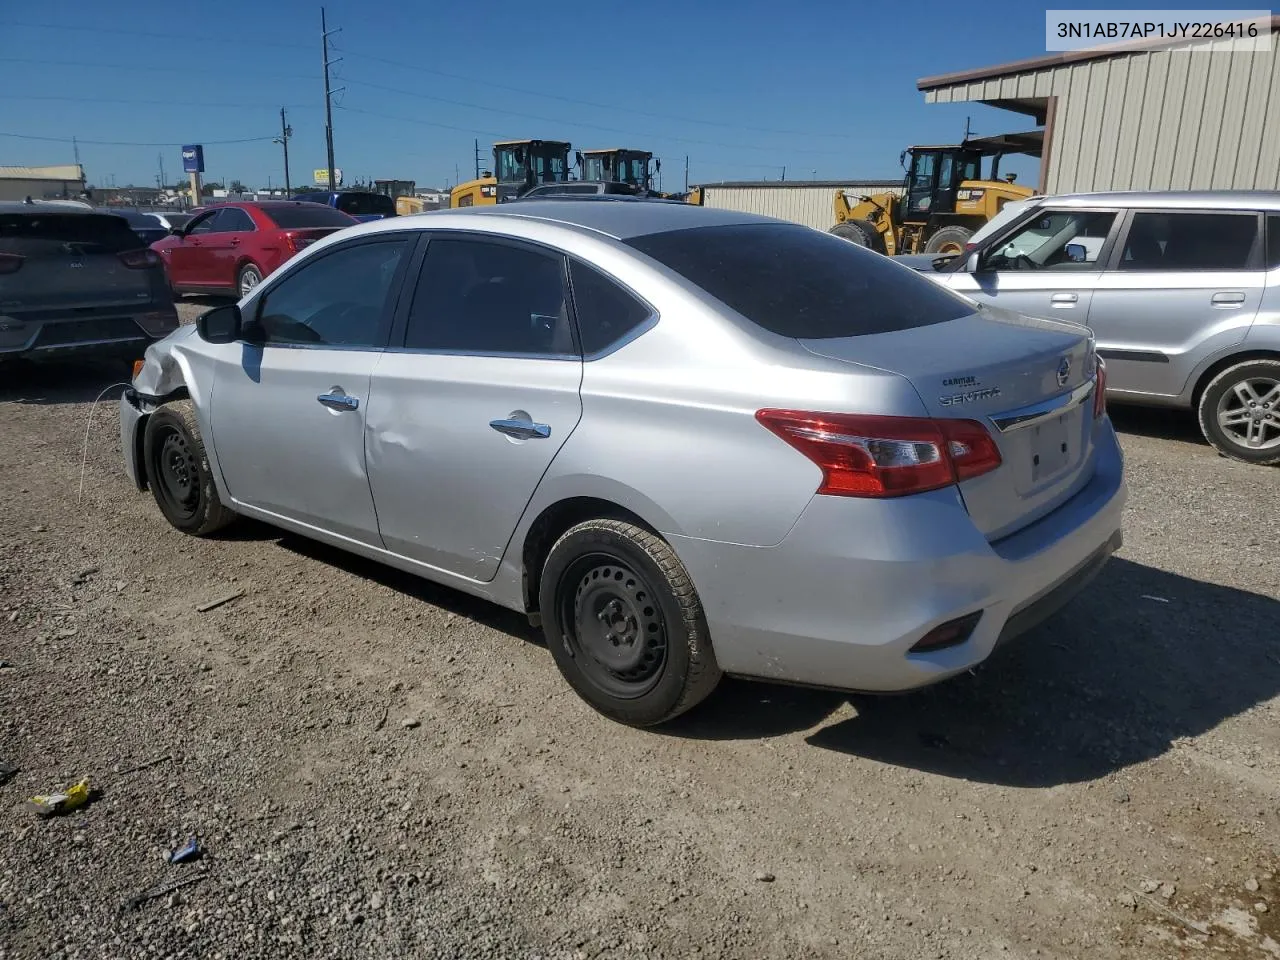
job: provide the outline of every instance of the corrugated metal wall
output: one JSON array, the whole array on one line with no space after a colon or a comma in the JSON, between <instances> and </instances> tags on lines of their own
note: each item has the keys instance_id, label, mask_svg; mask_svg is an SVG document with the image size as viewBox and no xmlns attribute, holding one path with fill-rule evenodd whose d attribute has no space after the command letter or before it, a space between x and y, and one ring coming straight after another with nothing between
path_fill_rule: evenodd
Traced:
<instances>
[{"instance_id":1,"label":"corrugated metal wall","mask_svg":"<svg viewBox=\"0 0 1280 960\"><path fill-rule=\"evenodd\" d=\"M763 215L790 221L825 231L835 224L833 199L836 189L842 189L858 194L889 193L901 194L901 186L888 187L874 183L859 183L811 185L779 183L766 185L731 185L727 186L707 185L703 186L704 206Z\"/></svg>"},{"instance_id":2,"label":"corrugated metal wall","mask_svg":"<svg viewBox=\"0 0 1280 960\"><path fill-rule=\"evenodd\" d=\"M1059 96L1049 158L1048 192L1059 193L1109 190L1212 189L1280 189L1280 126L1273 120L1280 112L1280 35L1273 35L1272 50L1257 52L1194 52L1228 42L1144 51L926 91L926 102L954 102Z\"/></svg>"}]
</instances>

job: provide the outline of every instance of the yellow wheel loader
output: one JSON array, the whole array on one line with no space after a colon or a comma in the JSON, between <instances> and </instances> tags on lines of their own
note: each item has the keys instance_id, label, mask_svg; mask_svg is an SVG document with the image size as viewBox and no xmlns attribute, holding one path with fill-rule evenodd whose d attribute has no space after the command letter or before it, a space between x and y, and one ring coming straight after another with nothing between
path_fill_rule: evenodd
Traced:
<instances>
[{"instance_id":1,"label":"yellow wheel loader","mask_svg":"<svg viewBox=\"0 0 1280 960\"><path fill-rule=\"evenodd\" d=\"M579 151L576 155L580 172L580 179L584 181L604 181L625 183L650 193L654 192L654 179L660 167L660 159L654 159L652 152L620 148Z\"/></svg>"},{"instance_id":2,"label":"yellow wheel loader","mask_svg":"<svg viewBox=\"0 0 1280 960\"><path fill-rule=\"evenodd\" d=\"M485 171L481 177L457 185L451 190L450 207L454 208L501 203L516 199L539 184L565 182L568 178L571 143L549 140L519 140L494 143L494 172Z\"/></svg>"},{"instance_id":3,"label":"yellow wheel loader","mask_svg":"<svg viewBox=\"0 0 1280 960\"><path fill-rule=\"evenodd\" d=\"M1032 197L1034 190L1013 184L1013 173L999 180L999 162L1009 152L1040 157L1043 144L1042 131L1008 135L986 138L972 138L959 145L909 147L901 157L907 173L901 197L891 193L858 196L844 190L836 190L833 201L835 224L828 232L886 255L929 253L945 254L962 252L969 237L1001 210L1006 202ZM982 179L983 159L991 157L989 176Z\"/></svg>"}]
</instances>

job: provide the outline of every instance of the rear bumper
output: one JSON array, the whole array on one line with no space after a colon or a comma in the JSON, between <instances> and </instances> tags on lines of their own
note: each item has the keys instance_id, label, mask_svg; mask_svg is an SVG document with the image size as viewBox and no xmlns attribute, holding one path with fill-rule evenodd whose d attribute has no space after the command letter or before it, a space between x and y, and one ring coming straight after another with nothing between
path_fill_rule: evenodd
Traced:
<instances>
[{"instance_id":1,"label":"rear bumper","mask_svg":"<svg viewBox=\"0 0 1280 960\"><path fill-rule=\"evenodd\" d=\"M1094 476L1078 494L1039 521L995 543L988 542L972 524L954 488L890 501L816 496L783 542L773 547L753 547L674 536L670 538L700 593L719 665L726 673L839 689L887 692L907 690L943 680L983 662L996 647L1052 615L1094 576L1121 542L1121 513L1126 496L1122 455L1109 425L1099 438ZM910 649L933 628L978 611L982 616L964 643L916 654Z\"/></svg>"},{"instance_id":2,"label":"rear bumper","mask_svg":"<svg viewBox=\"0 0 1280 960\"><path fill-rule=\"evenodd\" d=\"M89 351L151 342L164 336L178 326L178 317L173 305L151 305L147 310L89 317L72 312L65 315L41 316L35 319L19 317L0 317L0 355L48 355L69 352Z\"/></svg>"}]
</instances>

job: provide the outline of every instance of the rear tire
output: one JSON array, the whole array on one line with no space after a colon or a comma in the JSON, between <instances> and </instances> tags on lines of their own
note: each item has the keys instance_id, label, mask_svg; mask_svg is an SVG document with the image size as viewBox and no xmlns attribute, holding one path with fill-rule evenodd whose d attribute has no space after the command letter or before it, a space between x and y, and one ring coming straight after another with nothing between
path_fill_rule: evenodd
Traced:
<instances>
[{"instance_id":1,"label":"rear tire","mask_svg":"<svg viewBox=\"0 0 1280 960\"><path fill-rule=\"evenodd\" d=\"M237 290L240 297L244 297L253 291L263 278L261 270L253 263L247 263L240 270L237 277Z\"/></svg>"},{"instance_id":2,"label":"rear tire","mask_svg":"<svg viewBox=\"0 0 1280 960\"><path fill-rule=\"evenodd\" d=\"M546 641L559 670L574 690L597 711L621 723L641 727L663 723L692 708L712 693L720 678L700 600L686 570L669 545L654 533L625 521L598 519L577 524L561 536L548 552L540 584L539 601Z\"/></svg>"},{"instance_id":3,"label":"rear tire","mask_svg":"<svg viewBox=\"0 0 1280 960\"><path fill-rule=\"evenodd\" d=\"M1210 444L1223 455L1241 461L1261 465L1280 465L1280 360L1258 359L1241 362L1225 369L1211 380L1202 392L1198 406L1198 419L1203 434Z\"/></svg>"},{"instance_id":4,"label":"rear tire","mask_svg":"<svg viewBox=\"0 0 1280 960\"><path fill-rule=\"evenodd\" d=\"M972 236L974 231L962 226L953 225L940 228L932 235L925 245L924 252L943 254L963 252L965 244Z\"/></svg>"},{"instance_id":5,"label":"rear tire","mask_svg":"<svg viewBox=\"0 0 1280 960\"><path fill-rule=\"evenodd\" d=\"M149 488L162 513L173 527L192 536L207 536L225 527L236 518L236 514L220 502L191 401L184 399L165 404L147 418L143 444L143 463Z\"/></svg>"},{"instance_id":6,"label":"rear tire","mask_svg":"<svg viewBox=\"0 0 1280 960\"><path fill-rule=\"evenodd\" d=\"M864 220L850 220L833 226L828 232L854 244L868 248L882 254L887 251L882 237L873 224Z\"/></svg>"}]
</instances>

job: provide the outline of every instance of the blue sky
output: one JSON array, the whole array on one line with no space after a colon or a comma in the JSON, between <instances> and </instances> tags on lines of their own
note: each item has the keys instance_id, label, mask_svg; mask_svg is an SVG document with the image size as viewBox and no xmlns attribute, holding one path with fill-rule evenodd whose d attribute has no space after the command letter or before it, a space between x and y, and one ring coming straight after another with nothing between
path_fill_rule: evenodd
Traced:
<instances>
[{"instance_id":1,"label":"blue sky","mask_svg":"<svg viewBox=\"0 0 1280 960\"><path fill-rule=\"evenodd\" d=\"M787 179L897 178L899 152L910 143L953 142L962 137L967 115L981 135L1031 128L1031 119L974 104L926 106L914 83L919 77L1037 55L1044 51L1044 7L1002 3L997 11L942 2L874 4L820 0L788 7L775 2L600 4L600 14L582 14L591 4L490 0L480 4L334 0L326 5L336 58L335 158L346 179L399 177L434 186L473 174L472 141L536 136L569 140L578 148L626 146L652 150L662 158L665 189L680 189L688 154L691 182L779 177L785 164ZM284 180L280 147L270 142L217 143L278 134L280 106L287 106L293 130L289 161L295 185L325 164L319 4L287 0L191 5L134 0L121 4L51 0L40 4L5 4L0 16L0 134L81 140L80 155L93 184L155 183L161 153L168 182L181 177L179 148L141 144L204 142L208 178L278 185ZM72 162L72 144L0 135L0 165ZM1035 184L1035 161L1013 163L1021 181ZM99 145L88 141L122 141L139 146Z\"/></svg>"}]
</instances>

